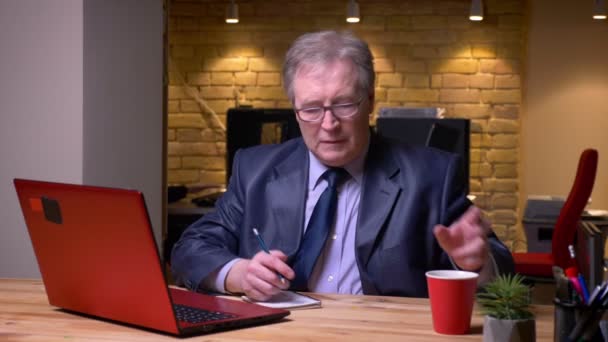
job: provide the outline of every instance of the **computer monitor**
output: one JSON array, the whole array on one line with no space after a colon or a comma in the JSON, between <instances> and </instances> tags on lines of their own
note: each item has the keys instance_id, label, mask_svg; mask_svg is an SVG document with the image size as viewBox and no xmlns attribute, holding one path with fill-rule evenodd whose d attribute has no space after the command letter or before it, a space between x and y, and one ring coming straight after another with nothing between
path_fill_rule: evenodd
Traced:
<instances>
[{"instance_id":1,"label":"computer monitor","mask_svg":"<svg viewBox=\"0 0 608 342\"><path fill-rule=\"evenodd\" d=\"M402 117L378 117L376 125L377 133L381 135L414 145L429 146L460 155L461 157L463 172L466 180L465 184L467 194L469 190L469 164L470 134L470 121L467 119L454 118Z\"/></svg>"},{"instance_id":2,"label":"computer monitor","mask_svg":"<svg viewBox=\"0 0 608 342\"><path fill-rule=\"evenodd\" d=\"M293 109L267 109L239 107L228 110L227 117L226 156L226 183L227 185L231 175L233 159L238 149L263 144L280 143L293 138L301 136L301 133Z\"/></svg>"}]
</instances>

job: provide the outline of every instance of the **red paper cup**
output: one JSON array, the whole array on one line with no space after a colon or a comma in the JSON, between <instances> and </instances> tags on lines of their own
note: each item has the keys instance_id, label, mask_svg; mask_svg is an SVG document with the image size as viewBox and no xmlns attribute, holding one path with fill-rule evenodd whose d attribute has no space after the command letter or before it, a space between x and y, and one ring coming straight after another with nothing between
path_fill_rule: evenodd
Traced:
<instances>
[{"instance_id":1,"label":"red paper cup","mask_svg":"<svg viewBox=\"0 0 608 342\"><path fill-rule=\"evenodd\" d=\"M478 274L473 272L453 270L435 270L426 272L427 283L428 287L431 306L434 330L439 333L452 335L461 334L465 334L469 332L472 313L477 282Z\"/></svg>"}]
</instances>

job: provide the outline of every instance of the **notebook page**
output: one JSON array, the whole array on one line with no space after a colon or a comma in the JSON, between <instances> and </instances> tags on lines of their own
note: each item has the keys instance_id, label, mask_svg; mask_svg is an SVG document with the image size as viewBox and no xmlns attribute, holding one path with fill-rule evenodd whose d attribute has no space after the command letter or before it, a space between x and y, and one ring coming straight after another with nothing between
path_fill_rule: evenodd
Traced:
<instances>
[{"instance_id":1,"label":"notebook page","mask_svg":"<svg viewBox=\"0 0 608 342\"><path fill-rule=\"evenodd\" d=\"M250 298L246 296L242 296L242 300L260 305L273 308L292 309L310 308L321 307L321 301L311 297L296 292L290 291L283 291L270 299L266 301L257 301Z\"/></svg>"}]
</instances>

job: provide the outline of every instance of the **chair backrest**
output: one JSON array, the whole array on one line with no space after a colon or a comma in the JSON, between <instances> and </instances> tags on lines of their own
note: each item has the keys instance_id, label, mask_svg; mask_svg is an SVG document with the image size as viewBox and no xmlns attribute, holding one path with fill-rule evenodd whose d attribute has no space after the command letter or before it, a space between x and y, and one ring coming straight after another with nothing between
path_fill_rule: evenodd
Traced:
<instances>
[{"instance_id":1,"label":"chair backrest","mask_svg":"<svg viewBox=\"0 0 608 342\"><path fill-rule=\"evenodd\" d=\"M573 264L568 250L568 246L574 243L579 220L591 194L595 180L598 160L598 152L594 149L586 149L581 154L575 179L567 199L556 222L553 234L552 245L552 251L554 264L565 269Z\"/></svg>"}]
</instances>

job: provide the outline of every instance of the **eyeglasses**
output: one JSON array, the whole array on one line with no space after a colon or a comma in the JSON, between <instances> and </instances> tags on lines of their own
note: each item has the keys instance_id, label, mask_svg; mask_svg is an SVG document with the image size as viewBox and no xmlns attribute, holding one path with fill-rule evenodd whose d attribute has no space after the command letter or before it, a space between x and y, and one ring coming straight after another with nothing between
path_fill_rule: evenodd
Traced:
<instances>
[{"instance_id":1,"label":"eyeglasses","mask_svg":"<svg viewBox=\"0 0 608 342\"><path fill-rule=\"evenodd\" d=\"M363 99L361 99L356 102L339 104L331 105L329 106L311 107L296 109L294 109L300 120L307 122L317 122L322 120L326 111L329 110L338 118L348 118L353 116L358 113L359 106Z\"/></svg>"}]
</instances>

